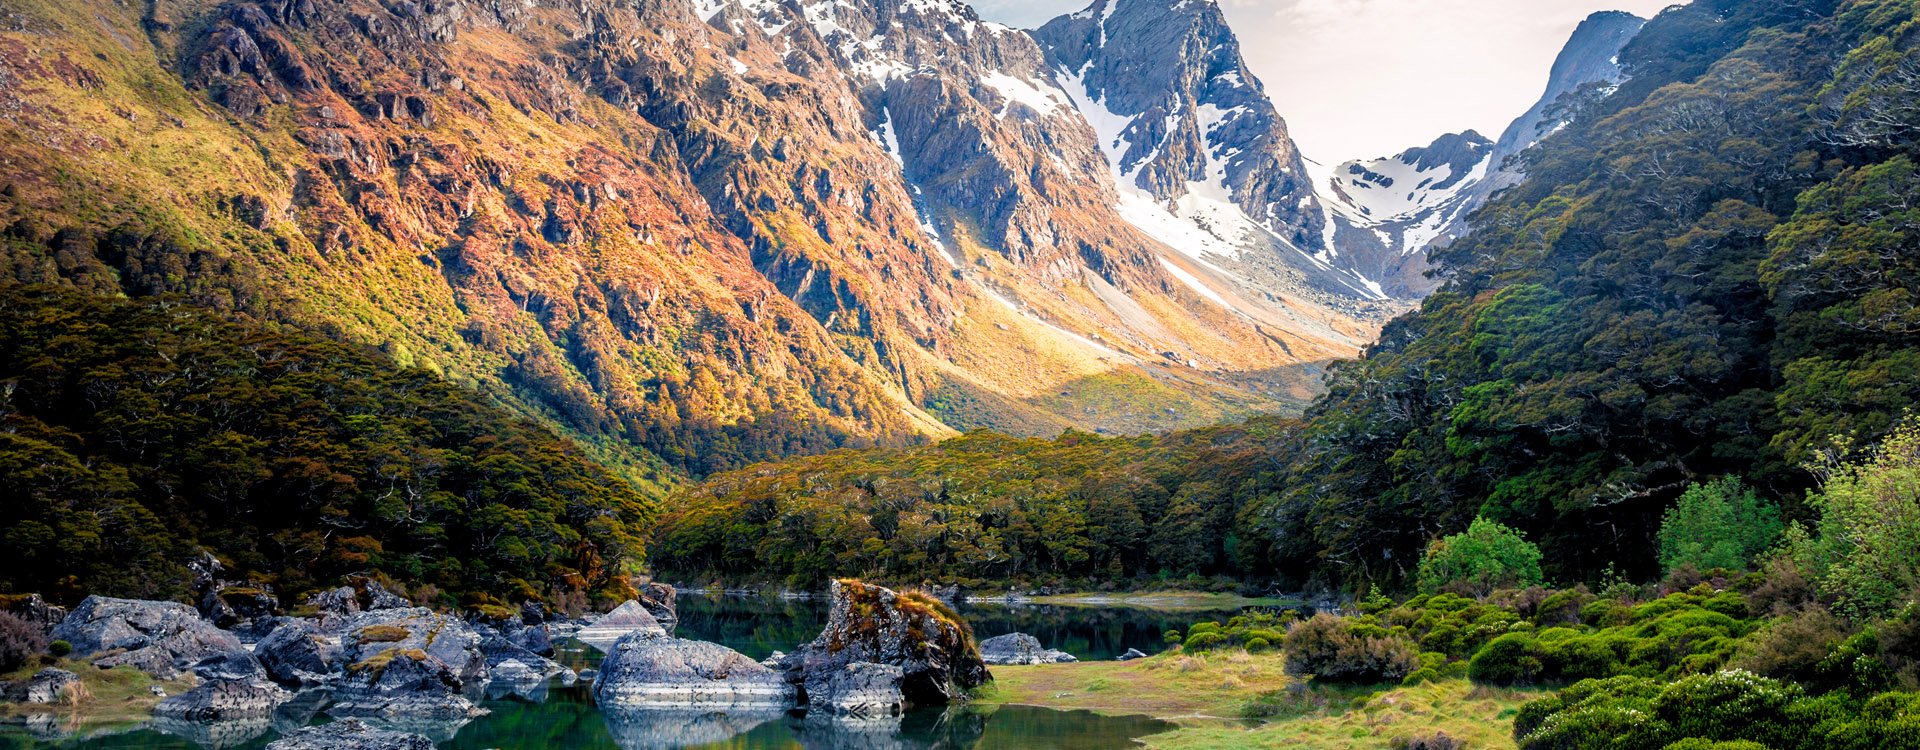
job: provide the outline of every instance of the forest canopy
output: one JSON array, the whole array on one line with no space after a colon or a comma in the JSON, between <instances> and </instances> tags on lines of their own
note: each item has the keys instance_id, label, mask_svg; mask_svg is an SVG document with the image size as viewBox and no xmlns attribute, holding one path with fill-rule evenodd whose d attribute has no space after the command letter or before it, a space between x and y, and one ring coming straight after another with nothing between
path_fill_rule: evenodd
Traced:
<instances>
[{"instance_id":1,"label":"forest canopy","mask_svg":"<svg viewBox=\"0 0 1920 750\"><path fill-rule=\"evenodd\" d=\"M163 297L136 302L44 287L0 287L0 497L5 497L7 522L0 534L0 593L38 592L66 602L91 594L168 598L184 595L189 582L185 564L205 548L237 570L292 595L354 575L376 574L437 589L454 604L478 604L594 593L620 598L643 559L641 531L655 512L655 502L583 455L576 445L424 370L401 368L374 353L281 327L235 322Z\"/></svg>"}]
</instances>

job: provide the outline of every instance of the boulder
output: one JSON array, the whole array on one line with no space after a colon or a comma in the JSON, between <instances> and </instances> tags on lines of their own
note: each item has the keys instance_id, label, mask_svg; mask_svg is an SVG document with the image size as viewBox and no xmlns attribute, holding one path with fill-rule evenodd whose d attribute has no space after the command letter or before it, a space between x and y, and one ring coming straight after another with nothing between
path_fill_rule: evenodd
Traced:
<instances>
[{"instance_id":1,"label":"boulder","mask_svg":"<svg viewBox=\"0 0 1920 750\"><path fill-rule=\"evenodd\" d=\"M327 712L336 716L360 716L450 718L478 716L486 713L464 695L467 688L482 686L489 678L486 656L480 649L481 637L460 620L422 608L368 610L351 618L344 628L341 645L346 675L337 683L336 702Z\"/></svg>"},{"instance_id":2,"label":"boulder","mask_svg":"<svg viewBox=\"0 0 1920 750\"><path fill-rule=\"evenodd\" d=\"M75 673L57 668L43 668L26 681L12 685L7 692L9 700L36 705L52 705L64 702L66 693L71 689L79 689L81 680Z\"/></svg>"},{"instance_id":3,"label":"boulder","mask_svg":"<svg viewBox=\"0 0 1920 750\"><path fill-rule=\"evenodd\" d=\"M357 720L348 719L319 726L299 729L267 746L268 750L434 750L434 743L425 736L379 729Z\"/></svg>"},{"instance_id":4,"label":"boulder","mask_svg":"<svg viewBox=\"0 0 1920 750\"><path fill-rule=\"evenodd\" d=\"M193 665L192 672L202 680L251 680L266 681L270 679L264 667L254 655L245 651L236 651L207 658Z\"/></svg>"},{"instance_id":5,"label":"boulder","mask_svg":"<svg viewBox=\"0 0 1920 750\"><path fill-rule=\"evenodd\" d=\"M1116 657L1116 661L1129 661L1144 658L1148 655L1134 648L1129 648L1126 652Z\"/></svg>"},{"instance_id":6,"label":"boulder","mask_svg":"<svg viewBox=\"0 0 1920 750\"><path fill-rule=\"evenodd\" d=\"M657 582L651 582L641 586L637 600L669 635L674 631L678 623L677 608L677 589L670 585Z\"/></svg>"},{"instance_id":7,"label":"boulder","mask_svg":"<svg viewBox=\"0 0 1920 750\"><path fill-rule=\"evenodd\" d=\"M194 598L200 614L220 628L235 631L246 640L248 635L255 635L254 623L267 623L278 614L279 603L270 586L225 580L225 567L209 553L203 552L202 557L187 566L194 576Z\"/></svg>"},{"instance_id":8,"label":"boulder","mask_svg":"<svg viewBox=\"0 0 1920 750\"><path fill-rule=\"evenodd\" d=\"M782 675L729 648L710 643L679 639L651 632L633 632L617 640L600 666L593 689L600 706L669 707L790 706L795 692Z\"/></svg>"},{"instance_id":9,"label":"boulder","mask_svg":"<svg viewBox=\"0 0 1920 750\"><path fill-rule=\"evenodd\" d=\"M156 716L193 722L214 722L244 719L268 719L279 706L292 698L293 694L265 679L234 679L221 678L206 680L184 693L164 699L153 709Z\"/></svg>"},{"instance_id":10,"label":"boulder","mask_svg":"<svg viewBox=\"0 0 1920 750\"><path fill-rule=\"evenodd\" d=\"M805 685L806 700L810 710L824 712L832 715L874 718L904 714L905 702L901 689L904 673L900 667L866 662L854 662L836 671L822 672L809 675Z\"/></svg>"},{"instance_id":11,"label":"boulder","mask_svg":"<svg viewBox=\"0 0 1920 750\"><path fill-rule=\"evenodd\" d=\"M992 680L966 623L951 608L930 595L914 592L900 594L886 588L852 580L835 580L830 588L829 622L818 638L787 656L780 665L791 684L800 685L845 669L850 664L861 662L892 665L903 670L901 689L906 700L917 705L943 705L959 699L967 690Z\"/></svg>"},{"instance_id":12,"label":"boulder","mask_svg":"<svg viewBox=\"0 0 1920 750\"><path fill-rule=\"evenodd\" d=\"M101 667L131 666L160 679L171 679L178 676L184 668L205 658L242 649L242 643L232 634L218 629L191 608L178 603L117 599L90 595L52 630L51 638L70 642L77 657L116 651L94 660Z\"/></svg>"},{"instance_id":13,"label":"boulder","mask_svg":"<svg viewBox=\"0 0 1920 750\"><path fill-rule=\"evenodd\" d=\"M610 612L596 619L575 633L573 637L609 655L614 644L628 634L637 632L662 636L667 635L667 631L643 604L635 600L629 600Z\"/></svg>"},{"instance_id":14,"label":"boulder","mask_svg":"<svg viewBox=\"0 0 1920 750\"><path fill-rule=\"evenodd\" d=\"M572 677L572 671L563 665L527 649L497 634L483 633L480 647L487 661L492 679L519 682L542 680L563 676ZM503 669L507 664L516 664L517 668Z\"/></svg>"},{"instance_id":15,"label":"boulder","mask_svg":"<svg viewBox=\"0 0 1920 750\"><path fill-rule=\"evenodd\" d=\"M282 618L277 626L255 645L254 654L270 678L279 684L294 688L323 685L341 676L345 665L341 647L336 637L323 633L314 621L295 618Z\"/></svg>"},{"instance_id":16,"label":"boulder","mask_svg":"<svg viewBox=\"0 0 1920 750\"><path fill-rule=\"evenodd\" d=\"M303 604L312 610L315 615L323 617L329 616L346 617L358 614L361 610L354 590L348 586L313 593Z\"/></svg>"},{"instance_id":17,"label":"boulder","mask_svg":"<svg viewBox=\"0 0 1920 750\"><path fill-rule=\"evenodd\" d=\"M365 609L368 611L413 608L413 603L386 588L380 582L368 580L365 587L367 602Z\"/></svg>"},{"instance_id":18,"label":"boulder","mask_svg":"<svg viewBox=\"0 0 1920 750\"><path fill-rule=\"evenodd\" d=\"M38 594L0 595L0 610L10 613L36 627L43 633L49 632L67 616L68 612L65 608L50 604Z\"/></svg>"},{"instance_id":19,"label":"boulder","mask_svg":"<svg viewBox=\"0 0 1920 750\"><path fill-rule=\"evenodd\" d=\"M1026 665L1076 662L1077 658L1062 651L1045 649L1037 638L1027 634L1015 632L979 641L978 648L983 661L989 665Z\"/></svg>"}]
</instances>

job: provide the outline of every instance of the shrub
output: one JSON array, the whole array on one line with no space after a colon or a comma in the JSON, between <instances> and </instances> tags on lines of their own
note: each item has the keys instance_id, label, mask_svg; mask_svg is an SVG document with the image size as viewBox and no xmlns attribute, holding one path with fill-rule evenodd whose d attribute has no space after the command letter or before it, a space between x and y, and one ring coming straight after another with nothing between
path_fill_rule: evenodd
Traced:
<instances>
[{"instance_id":1,"label":"shrub","mask_svg":"<svg viewBox=\"0 0 1920 750\"><path fill-rule=\"evenodd\" d=\"M1216 632L1202 631L1188 636L1184 643L1184 648L1189 651L1201 651L1208 650L1225 642L1226 637Z\"/></svg>"},{"instance_id":2,"label":"shrub","mask_svg":"<svg viewBox=\"0 0 1920 750\"><path fill-rule=\"evenodd\" d=\"M73 649L71 643L65 640L54 640L48 644L48 652L55 657L64 657L70 654Z\"/></svg>"},{"instance_id":3,"label":"shrub","mask_svg":"<svg viewBox=\"0 0 1920 750\"><path fill-rule=\"evenodd\" d=\"M1251 653L1260 653L1269 650L1272 646L1271 642L1267 639L1262 637L1253 637L1245 642L1244 646L1247 651Z\"/></svg>"},{"instance_id":4,"label":"shrub","mask_svg":"<svg viewBox=\"0 0 1920 750\"><path fill-rule=\"evenodd\" d=\"M1803 735L1805 728L1796 726L1789 716L1789 707L1805 693L1799 686L1759 676L1741 669L1688 677L1666 687L1651 703L1652 712L1661 724L1660 729L1670 742L1691 737L1718 740L1751 740L1772 747L1791 747Z\"/></svg>"},{"instance_id":5,"label":"shrub","mask_svg":"<svg viewBox=\"0 0 1920 750\"><path fill-rule=\"evenodd\" d=\"M1540 646L1530 634L1511 633L1495 639L1479 650L1473 657L1469 665L1468 676L1474 682L1497 685L1512 685L1532 682L1540 678L1544 671Z\"/></svg>"},{"instance_id":6,"label":"shrub","mask_svg":"<svg viewBox=\"0 0 1920 750\"><path fill-rule=\"evenodd\" d=\"M1811 577L1819 594L1833 602L1835 611L1856 621L1893 616L1906 605L1909 594L1920 589L1920 423L1910 422L1895 431L1872 457L1860 463L1834 468L1819 492L1809 495L1808 502L1819 514L1815 536L1796 526L1788 530L1786 546L1797 567Z\"/></svg>"},{"instance_id":7,"label":"shrub","mask_svg":"<svg viewBox=\"0 0 1920 750\"><path fill-rule=\"evenodd\" d=\"M1787 679L1825 689L1840 687L1851 675L1842 675L1837 681L1833 674L1834 656L1855 632L1845 621L1822 608L1814 607L1774 621L1742 644L1733 663L1737 666L1769 677Z\"/></svg>"},{"instance_id":8,"label":"shrub","mask_svg":"<svg viewBox=\"0 0 1920 750\"><path fill-rule=\"evenodd\" d=\"M1651 699L1660 692L1660 684L1648 678L1621 676L1605 679L1586 680L1550 696L1530 702L1519 711L1514 720L1514 736L1521 750L1581 750L1604 747L1643 731L1650 719L1649 712ZM1619 747L1638 747L1622 742Z\"/></svg>"},{"instance_id":9,"label":"shrub","mask_svg":"<svg viewBox=\"0 0 1920 750\"><path fill-rule=\"evenodd\" d=\"M1778 507L1746 487L1737 479L1729 477L1707 484L1693 484L1664 515L1658 535L1659 559L1663 569L1672 572L1689 565L1698 570L1726 569L1743 570L1749 567L1755 556L1769 548L1779 537L1784 527Z\"/></svg>"},{"instance_id":10,"label":"shrub","mask_svg":"<svg viewBox=\"0 0 1920 750\"><path fill-rule=\"evenodd\" d=\"M46 634L37 626L11 613L0 611L0 673L11 672L20 668L45 651L47 647Z\"/></svg>"},{"instance_id":11,"label":"shrub","mask_svg":"<svg viewBox=\"0 0 1920 750\"><path fill-rule=\"evenodd\" d=\"M1392 634L1378 627L1322 613L1290 627L1285 640L1286 672L1298 676L1312 675L1315 679L1331 682L1372 683L1399 681L1419 667L1419 660L1413 644L1403 636Z\"/></svg>"},{"instance_id":12,"label":"shrub","mask_svg":"<svg viewBox=\"0 0 1920 750\"><path fill-rule=\"evenodd\" d=\"M1474 521L1464 533L1444 537L1429 545L1418 568L1417 579L1421 590L1431 593L1447 588L1458 587L1480 596L1502 587L1534 586L1543 583L1540 550L1514 530L1495 522L1482 518Z\"/></svg>"}]
</instances>

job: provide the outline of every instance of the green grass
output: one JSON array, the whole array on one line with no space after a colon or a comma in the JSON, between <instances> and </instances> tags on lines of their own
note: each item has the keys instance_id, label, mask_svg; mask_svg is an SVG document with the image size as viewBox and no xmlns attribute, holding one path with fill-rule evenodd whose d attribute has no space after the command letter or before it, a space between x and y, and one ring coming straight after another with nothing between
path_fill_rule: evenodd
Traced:
<instances>
[{"instance_id":1,"label":"green grass","mask_svg":"<svg viewBox=\"0 0 1920 750\"><path fill-rule=\"evenodd\" d=\"M995 668L996 683L976 692L975 701L984 704L1025 704L1067 709L1086 709L1109 715L1146 715L1173 721L1179 729L1143 739L1151 748L1282 748L1312 750L1343 748L1386 748L1392 739L1444 732L1478 750L1512 748L1511 723L1521 704L1539 695L1539 691L1486 689L1456 679L1410 686L1332 687L1302 684L1284 674L1280 653L1250 654L1235 650L1193 655L1169 653L1130 662L1092 662Z\"/></svg>"}]
</instances>

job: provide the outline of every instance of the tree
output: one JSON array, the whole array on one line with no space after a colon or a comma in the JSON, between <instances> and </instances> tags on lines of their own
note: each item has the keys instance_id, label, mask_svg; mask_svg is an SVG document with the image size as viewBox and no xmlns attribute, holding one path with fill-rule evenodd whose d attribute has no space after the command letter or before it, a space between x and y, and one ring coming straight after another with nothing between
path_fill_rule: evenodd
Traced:
<instances>
[{"instance_id":1,"label":"tree","mask_svg":"<svg viewBox=\"0 0 1920 750\"><path fill-rule=\"evenodd\" d=\"M1727 477L1711 483L1692 485L1665 515L1659 532L1660 564L1669 572L1688 565L1700 570L1719 568L1745 570L1756 556L1772 545L1785 527L1775 504L1760 497L1736 478Z\"/></svg>"},{"instance_id":2,"label":"tree","mask_svg":"<svg viewBox=\"0 0 1920 750\"><path fill-rule=\"evenodd\" d=\"M1459 588L1478 596L1483 596L1497 588L1540 585L1543 581L1541 566L1542 554L1538 547L1525 540L1519 532L1490 520L1478 517L1464 533L1444 537L1429 545L1419 567L1417 577L1420 588L1428 594L1445 589Z\"/></svg>"},{"instance_id":3,"label":"tree","mask_svg":"<svg viewBox=\"0 0 1920 750\"><path fill-rule=\"evenodd\" d=\"M1833 469L1820 490L1809 497L1809 504L1820 514L1812 535L1796 527L1789 535L1789 554L1802 570L1810 572L1819 592L1833 602L1835 610L1857 621L1890 616L1913 604L1920 591L1920 424L1910 420L1894 432L1871 457Z\"/></svg>"}]
</instances>

